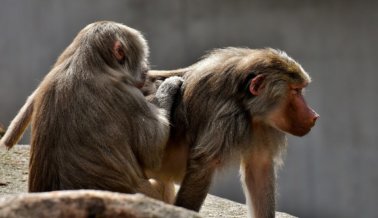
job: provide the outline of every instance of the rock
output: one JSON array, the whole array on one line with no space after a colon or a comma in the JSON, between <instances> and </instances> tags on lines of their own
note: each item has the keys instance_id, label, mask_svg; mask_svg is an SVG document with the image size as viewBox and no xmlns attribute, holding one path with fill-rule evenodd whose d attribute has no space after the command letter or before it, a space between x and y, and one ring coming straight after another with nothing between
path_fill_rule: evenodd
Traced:
<instances>
[{"instance_id":1,"label":"rock","mask_svg":"<svg viewBox=\"0 0 378 218\"><path fill-rule=\"evenodd\" d=\"M203 217L219 218L223 217L232 218L243 218L247 217L247 208L245 204L242 204L229 200L212 195L208 194L200 213ZM275 216L277 217L275 218L295 218L295 217L285 213L280 212L276 212Z\"/></svg>"},{"instance_id":2,"label":"rock","mask_svg":"<svg viewBox=\"0 0 378 218\"><path fill-rule=\"evenodd\" d=\"M0 183L4 184L6 185L0 185L0 196L7 194L12 194L23 193L27 192L28 165L29 161L29 154L30 146L23 146L18 145L7 151L5 147L0 147Z\"/></svg>"},{"instance_id":3,"label":"rock","mask_svg":"<svg viewBox=\"0 0 378 218\"><path fill-rule=\"evenodd\" d=\"M165 218L187 218L192 218L201 217L197 213L181 208L166 204L160 201L154 200L141 194L122 194L104 191L86 190L80 190L76 191L60 191L41 193L20 194L13 196L8 196L0 199L0 217L14 218L25 217L35 218L54 217L68 218L71 217L85 218L90 217L117 217L140 218L148 217Z\"/></svg>"},{"instance_id":4,"label":"rock","mask_svg":"<svg viewBox=\"0 0 378 218\"><path fill-rule=\"evenodd\" d=\"M111 213L115 216L125 210L125 215L121 216L126 217L126 211L133 211L136 212L127 217L197 217L215 218L222 217L243 218L247 216L247 209L246 205L211 195L208 195L202 208L199 214L188 211L184 209L165 204L161 202L150 199L140 194L135 195L131 195L100 191L67 191L33 194L26 194L29 151L30 147L25 145L17 145L9 151L0 149L0 183L5 184L0 186L0 218L5 217L44 217L40 210L50 211L52 214L46 217L56 217L55 213L64 213L68 215L69 212L74 210L81 213L75 214L75 217L80 217L94 213ZM276 212L276 218L292 218L294 217L284 213ZM143 212L145 208L150 209L152 213L147 215ZM186 215L181 216L181 212ZM85 216L88 217L96 217L94 216ZM16 205L20 205L18 209ZM172 210L172 213L167 212ZM61 216L66 218L66 215ZM165 216L158 216L163 214Z\"/></svg>"},{"instance_id":5,"label":"rock","mask_svg":"<svg viewBox=\"0 0 378 218\"><path fill-rule=\"evenodd\" d=\"M63 218L68 217L117 217L140 218L144 217L167 218L175 218L186 217L190 218L205 217L231 217L235 218L242 217L246 217L246 206L241 204L210 195L209 194L200 214L178 207L166 204L160 201L154 200L141 194L123 194L105 191L87 190L78 190L74 191L60 191L40 193L26 193L14 195L10 195L0 198L0 217L15 218L32 218L59 217ZM282 218L294 218L287 214L277 212L275 217Z\"/></svg>"}]
</instances>

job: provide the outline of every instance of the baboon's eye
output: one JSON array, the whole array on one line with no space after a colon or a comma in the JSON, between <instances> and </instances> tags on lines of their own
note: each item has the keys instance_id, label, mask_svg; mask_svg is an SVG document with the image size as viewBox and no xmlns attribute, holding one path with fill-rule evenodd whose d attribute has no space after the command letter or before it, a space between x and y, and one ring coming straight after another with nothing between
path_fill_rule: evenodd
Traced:
<instances>
[{"instance_id":1,"label":"baboon's eye","mask_svg":"<svg viewBox=\"0 0 378 218\"><path fill-rule=\"evenodd\" d=\"M303 91L303 88L292 88L291 91L292 94L298 95L302 95Z\"/></svg>"}]
</instances>

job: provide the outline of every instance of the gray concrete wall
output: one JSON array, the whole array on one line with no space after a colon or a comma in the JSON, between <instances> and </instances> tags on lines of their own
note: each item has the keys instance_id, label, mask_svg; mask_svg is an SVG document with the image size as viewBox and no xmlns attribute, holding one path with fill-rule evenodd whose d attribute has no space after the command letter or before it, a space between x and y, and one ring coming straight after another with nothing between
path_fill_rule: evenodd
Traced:
<instances>
[{"instance_id":1,"label":"gray concrete wall","mask_svg":"<svg viewBox=\"0 0 378 218\"><path fill-rule=\"evenodd\" d=\"M148 40L151 48L151 64L156 69L169 69L185 66L194 62L208 50L213 48L231 46L239 46L255 48L272 47L284 50L300 62L311 75L314 81L309 88L307 94L308 101L319 113L321 117L317 125L309 135L303 138L290 137L285 167L279 172L278 197L278 209L300 217L378 217L376 206L378 201L378 132L377 127L378 117L377 86L378 74L375 66L378 59L378 2L373 0L369 1L314 1L292 0L283 1L273 0L194 0L190 1L168 0L159 1L137 0L133 1L111 0L106 1L84 0L75 1L41 0L18 1L10 0L0 0L0 122L7 125L28 96L49 70L57 57L73 38L77 32L87 24L97 20L112 20L124 23L142 31ZM244 198L239 187L237 169L230 173L228 169L221 173L217 182L212 189L213 193L243 202Z\"/></svg>"}]
</instances>

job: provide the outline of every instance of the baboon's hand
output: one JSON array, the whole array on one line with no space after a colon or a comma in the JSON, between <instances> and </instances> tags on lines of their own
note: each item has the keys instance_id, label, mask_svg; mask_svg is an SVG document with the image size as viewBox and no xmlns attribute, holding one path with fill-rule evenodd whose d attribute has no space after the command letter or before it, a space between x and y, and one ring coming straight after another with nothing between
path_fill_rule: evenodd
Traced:
<instances>
[{"instance_id":1,"label":"baboon's hand","mask_svg":"<svg viewBox=\"0 0 378 218\"><path fill-rule=\"evenodd\" d=\"M158 88L155 96L154 103L160 107L161 108L165 109L167 112L168 118L170 115L170 111L171 113L173 103L177 95L180 92L182 83L183 83L183 79L181 77L175 76L174 77L170 77L164 80ZM157 84L160 81L156 81Z\"/></svg>"}]
</instances>

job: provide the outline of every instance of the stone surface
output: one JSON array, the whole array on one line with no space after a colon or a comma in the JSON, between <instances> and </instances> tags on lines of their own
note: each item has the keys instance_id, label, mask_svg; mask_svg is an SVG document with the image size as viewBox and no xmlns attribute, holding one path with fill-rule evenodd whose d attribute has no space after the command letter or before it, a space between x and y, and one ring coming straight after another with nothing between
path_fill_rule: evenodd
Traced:
<instances>
[{"instance_id":1,"label":"stone surface","mask_svg":"<svg viewBox=\"0 0 378 218\"><path fill-rule=\"evenodd\" d=\"M160 201L154 200L145 196L140 194L130 195L104 191L86 190L80 190L78 191L63 191L40 193L22 194L5 197L0 199L0 217L16 218L21 217L33 217L37 218L50 217L84 217L117 217L140 218L146 217L167 218L195 218L201 216L194 212L181 208L166 204Z\"/></svg>"},{"instance_id":2,"label":"stone surface","mask_svg":"<svg viewBox=\"0 0 378 218\"><path fill-rule=\"evenodd\" d=\"M19 145L8 151L3 147L0 146L0 196L7 194L11 194L27 192L28 167L29 157L29 146L21 146Z\"/></svg>"},{"instance_id":3,"label":"stone surface","mask_svg":"<svg viewBox=\"0 0 378 218\"><path fill-rule=\"evenodd\" d=\"M246 217L247 209L245 205L211 195L208 195L202 208L199 214L195 213L145 197L141 194L133 195L123 194L101 191L93 191L89 190L83 191L67 191L33 194L27 194L27 175L29 151L30 147L25 145L18 145L9 151L0 147L0 217L72 217L73 213L77 217L111 217L199 217L203 217L216 218L220 217L237 218ZM275 217L282 218L292 218L293 216L283 213L277 212Z\"/></svg>"},{"instance_id":4,"label":"stone surface","mask_svg":"<svg viewBox=\"0 0 378 218\"><path fill-rule=\"evenodd\" d=\"M229 200L212 195L208 194L208 195L200 212L200 213L203 217L222 218L220 217L231 218L238 218L247 217L247 209L246 205L242 204ZM276 212L276 218L295 218L294 216L284 213L280 212Z\"/></svg>"}]
</instances>

